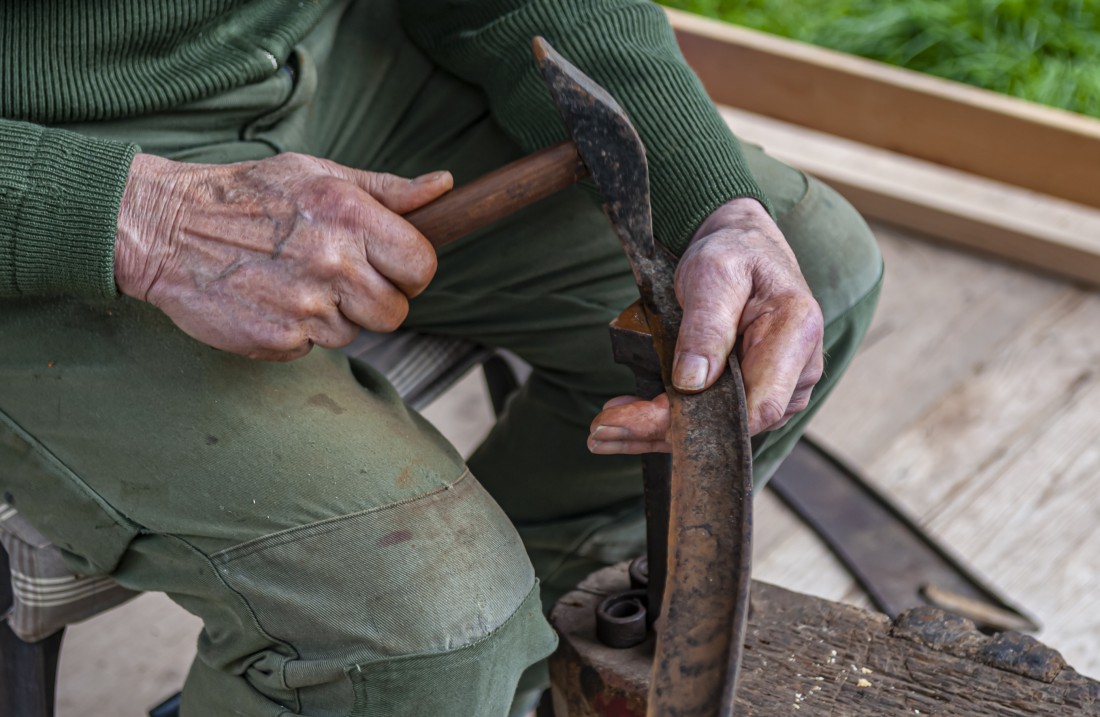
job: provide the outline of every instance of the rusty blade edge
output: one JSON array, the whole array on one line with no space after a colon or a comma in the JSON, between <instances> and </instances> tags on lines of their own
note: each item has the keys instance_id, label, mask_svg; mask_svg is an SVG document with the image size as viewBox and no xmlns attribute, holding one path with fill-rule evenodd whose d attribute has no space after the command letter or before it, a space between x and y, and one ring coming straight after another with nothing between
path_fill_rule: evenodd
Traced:
<instances>
[{"instance_id":1,"label":"rusty blade edge","mask_svg":"<svg viewBox=\"0 0 1100 717\"><path fill-rule=\"evenodd\" d=\"M668 387L673 416L672 436L673 465L667 574L663 611L657 641L647 715L663 717L729 717L733 716L748 613L751 566L752 498L751 453L740 368L733 362L713 388L699 394L685 396ZM664 359L670 353L665 331L654 331L655 346Z\"/></svg>"}]
</instances>

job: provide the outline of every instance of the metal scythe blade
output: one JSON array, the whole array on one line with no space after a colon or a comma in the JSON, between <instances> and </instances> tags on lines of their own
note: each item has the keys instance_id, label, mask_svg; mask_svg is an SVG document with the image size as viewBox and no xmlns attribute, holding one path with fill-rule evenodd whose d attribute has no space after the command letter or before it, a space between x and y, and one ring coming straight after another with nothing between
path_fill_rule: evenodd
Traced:
<instances>
[{"instance_id":1,"label":"metal scythe blade","mask_svg":"<svg viewBox=\"0 0 1100 717\"><path fill-rule=\"evenodd\" d=\"M733 711L749 603L751 547L751 454L742 377L735 359L713 387L696 395L681 394L671 387L672 360L682 315L674 290L675 259L653 241L648 176L644 147L625 113L610 95L550 47L544 39L534 39L534 52L553 98L605 202L604 207L631 263L658 355L671 409L672 467L667 579L651 680L647 714L653 717L731 717Z\"/></svg>"}]
</instances>

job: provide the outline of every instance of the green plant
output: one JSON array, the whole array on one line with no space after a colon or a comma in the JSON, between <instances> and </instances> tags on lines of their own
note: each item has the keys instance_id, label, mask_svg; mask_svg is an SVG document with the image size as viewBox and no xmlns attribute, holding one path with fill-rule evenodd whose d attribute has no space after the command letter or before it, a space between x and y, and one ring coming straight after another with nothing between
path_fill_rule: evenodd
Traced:
<instances>
[{"instance_id":1,"label":"green plant","mask_svg":"<svg viewBox=\"0 0 1100 717\"><path fill-rule=\"evenodd\" d=\"M900 0L894 4L880 0L662 0L665 4L780 35L847 52L1100 118L1100 0Z\"/></svg>"}]
</instances>

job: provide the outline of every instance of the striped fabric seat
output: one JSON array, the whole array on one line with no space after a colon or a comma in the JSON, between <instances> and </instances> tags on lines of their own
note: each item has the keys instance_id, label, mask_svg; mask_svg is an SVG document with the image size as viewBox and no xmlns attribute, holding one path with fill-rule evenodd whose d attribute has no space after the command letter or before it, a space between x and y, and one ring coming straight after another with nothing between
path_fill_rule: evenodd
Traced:
<instances>
[{"instance_id":1,"label":"striped fabric seat","mask_svg":"<svg viewBox=\"0 0 1100 717\"><path fill-rule=\"evenodd\" d=\"M81 621L134 597L136 593L122 587L106 576L75 576L65 567L61 552L37 531L10 505L0 502L0 540L9 557L13 598L13 604L4 616L14 633L25 642L35 642L50 636L69 624ZM345 353L374 367L386 376L409 405L417 409L423 408L469 370L485 361L493 352L476 344L463 340L403 332L382 335L363 331L355 342L344 349Z\"/></svg>"},{"instance_id":2,"label":"striped fabric seat","mask_svg":"<svg viewBox=\"0 0 1100 717\"><path fill-rule=\"evenodd\" d=\"M13 632L26 642L35 642L51 635L70 623L79 621L124 602L137 594L123 588L108 577L74 575L65 566L61 552L46 539L9 505L0 502L0 541L8 554L13 600L6 619Z\"/></svg>"}]
</instances>

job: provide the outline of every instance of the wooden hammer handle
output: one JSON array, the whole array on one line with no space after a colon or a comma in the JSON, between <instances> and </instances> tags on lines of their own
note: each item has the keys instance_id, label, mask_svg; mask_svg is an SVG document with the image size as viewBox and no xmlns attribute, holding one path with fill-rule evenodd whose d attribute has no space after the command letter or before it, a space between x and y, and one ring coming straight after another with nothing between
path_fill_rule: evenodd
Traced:
<instances>
[{"instance_id":1,"label":"wooden hammer handle","mask_svg":"<svg viewBox=\"0 0 1100 717\"><path fill-rule=\"evenodd\" d=\"M403 217L418 229L437 249L480 228L567 187L586 177L588 173L572 141L565 141L522 158L456 189Z\"/></svg>"}]
</instances>

